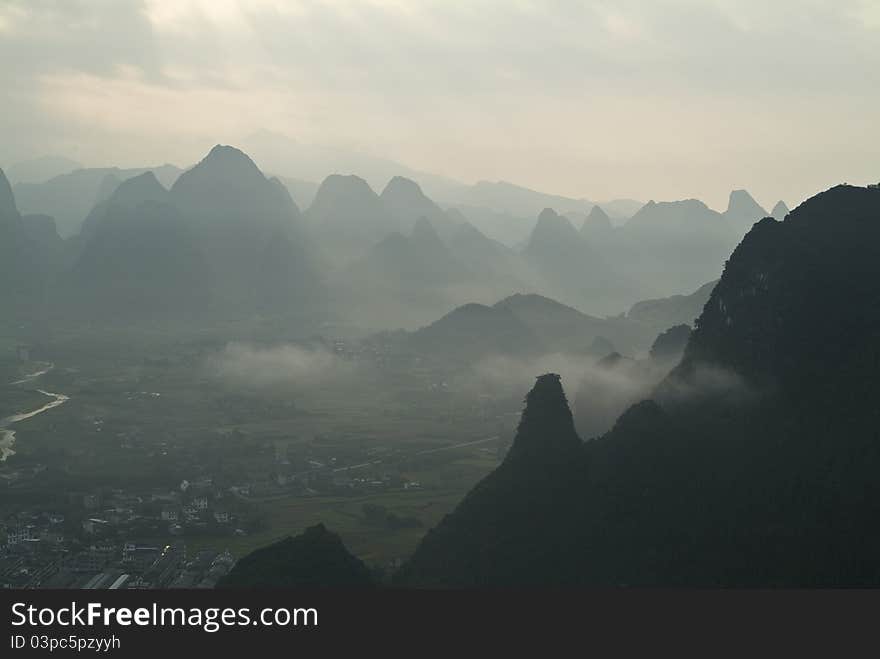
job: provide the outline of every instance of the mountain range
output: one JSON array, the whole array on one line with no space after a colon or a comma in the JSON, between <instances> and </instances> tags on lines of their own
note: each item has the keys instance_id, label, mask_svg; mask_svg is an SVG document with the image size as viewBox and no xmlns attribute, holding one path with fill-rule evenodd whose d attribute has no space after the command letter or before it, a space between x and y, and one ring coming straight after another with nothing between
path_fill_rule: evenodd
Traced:
<instances>
[{"instance_id":1,"label":"mountain range","mask_svg":"<svg viewBox=\"0 0 880 659\"><path fill-rule=\"evenodd\" d=\"M543 194L506 183L477 183L462 199L471 204L494 204L498 218L512 219L549 202L559 206L540 209L520 250L489 237L469 213L478 206L446 207L430 198L414 180L394 175L378 195L364 179L353 175L330 175L314 190L299 187L314 198L303 211L290 195L291 184L266 175L239 149L218 145L201 161L183 173L168 165L156 170L80 169L40 183L19 183L12 191L44 209L56 209L65 218L62 236L77 224L78 231L63 241L52 235L50 215L27 224L44 233L46 277L62 277L57 288L59 319L78 309L79 316L93 314L95 305L128 298L127 309L165 316L190 308L190 320L202 314L245 317L256 313L270 315L326 313L358 328L422 327L455 307L470 303L489 305L514 294L537 294L610 320L641 299L669 297L717 278L730 250L748 223L764 213L745 191L734 191L727 212L715 213L699 201L649 202L623 224L593 202ZM631 322L621 324L615 344L626 351L647 349L658 332L687 319L677 315L634 336ZM142 240L153 246L150 258L129 260L124 255ZM152 273L166 252L174 271ZM118 272L130 261L132 273Z\"/></svg>"},{"instance_id":2,"label":"mountain range","mask_svg":"<svg viewBox=\"0 0 880 659\"><path fill-rule=\"evenodd\" d=\"M688 339L682 362L647 397L626 410L608 433L584 443L577 434L558 375L541 375L529 394L517 434L505 461L466 496L456 510L430 531L397 576L398 583L413 586L561 585L838 586L876 584L880 577L875 558L880 542L872 524L880 496L874 476L880 464L876 371L880 341L880 189L837 186L806 201L780 221L766 218L754 225L734 251Z\"/></svg>"}]
</instances>

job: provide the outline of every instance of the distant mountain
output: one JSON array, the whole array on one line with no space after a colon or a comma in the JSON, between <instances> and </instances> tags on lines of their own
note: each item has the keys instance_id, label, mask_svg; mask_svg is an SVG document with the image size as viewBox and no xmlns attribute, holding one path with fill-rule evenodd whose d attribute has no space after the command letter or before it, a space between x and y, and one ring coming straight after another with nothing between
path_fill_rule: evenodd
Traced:
<instances>
[{"instance_id":1,"label":"distant mountain","mask_svg":"<svg viewBox=\"0 0 880 659\"><path fill-rule=\"evenodd\" d=\"M644 300L634 304L626 314L626 319L631 322L648 327L650 332L655 334L676 325L684 324L692 325L701 312L708 300L718 280L705 284L689 295L675 295L665 298Z\"/></svg>"},{"instance_id":2,"label":"distant mountain","mask_svg":"<svg viewBox=\"0 0 880 659\"><path fill-rule=\"evenodd\" d=\"M457 308L433 323L414 332L409 339L410 346L420 354L442 360L468 364L482 358L498 355L529 357L539 354L542 350L540 339L508 309L477 304L467 304Z\"/></svg>"},{"instance_id":3,"label":"distant mountain","mask_svg":"<svg viewBox=\"0 0 880 659\"><path fill-rule=\"evenodd\" d=\"M111 174L118 182L151 170L165 186L170 186L180 173L179 169L170 164L154 168L121 169L117 168L96 168L80 169L60 175L41 183L30 183L22 182L15 185L14 190L19 207L23 213L50 215L56 219L59 232L64 238L79 232L82 223L96 203L107 198L112 190L108 190L104 180Z\"/></svg>"},{"instance_id":4,"label":"distant mountain","mask_svg":"<svg viewBox=\"0 0 880 659\"><path fill-rule=\"evenodd\" d=\"M875 482L880 462L877 367L880 315L880 190L839 186L802 203L781 222L767 218L757 223L734 251L691 336L681 362L645 400L630 407L607 434L582 444L575 438L559 379L542 375L529 395L514 445L504 462L466 496L457 509L428 534L397 576L399 583L424 586L607 585L646 586L868 586L880 583L876 560L880 537L873 524L880 498ZM517 446L529 446L528 459L521 459Z\"/></svg>"},{"instance_id":5,"label":"distant mountain","mask_svg":"<svg viewBox=\"0 0 880 659\"><path fill-rule=\"evenodd\" d=\"M610 218L601 207L597 205L592 208L590 212L584 219L580 229L580 233L584 240L591 244L598 246L606 245L613 240L614 236L615 230Z\"/></svg>"},{"instance_id":6,"label":"distant mountain","mask_svg":"<svg viewBox=\"0 0 880 659\"><path fill-rule=\"evenodd\" d=\"M609 215L600 206L595 205L587 216L582 228L582 231L607 231L613 228Z\"/></svg>"},{"instance_id":7,"label":"distant mountain","mask_svg":"<svg viewBox=\"0 0 880 659\"><path fill-rule=\"evenodd\" d=\"M612 219L615 225L621 224L639 211L644 204L644 202L631 199L614 199L610 200L602 201L597 202Z\"/></svg>"},{"instance_id":8,"label":"distant mountain","mask_svg":"<svg viewBox=\"0 0 880 659\"><path fill-rule=\"evenodd\" d=\"M492 182L481 181L463 191L462 195L454 201L459 204L478 207L486 207L520 217L534 217L546 208L552 208L561 213L570 212L588 212L593 204L589 201L544 193L503 181Z\"/></svg>"},{"instance_id":9,"label":"distant mountain","mask_svg":"<svg viewBox=\"0 0 880 659\"><path fill-rule=\"evenodd\" d=\"M97 227L114 209L119 208L130 210L135 208L140 204L148 201L162 203L170 202L168 190L163 187L156 177L154 173L150 171L133 177L117 184L106 200L98 203L83 222L78 238L84 243L88 241L94 233Z\"/></svg>"},{"instance_id":10,"label":"distant mountain","mask_svg":"<svg viewBox=\"0 0 880 659\"><path fill-rule=\"evenodd\" d=\"M365 181L357 176L332 175L324 179L305 215L323 249L332 263L342 266L365 254L369 248L378 243L400 227L398 222L384 206L379 197Z\"/></svg>"},{"instance_id":11,"label":"distant mountain","mask_svg":"<svg viewBox=\"0 0 880 659\"><path fill-rule=\"evenodd\" d=\"M231 220L240 223L242 213L251 213L248 224L256 229L264 223L277 224L291 224L298 218L299 212L285 188L275 179L268 179L245 153L234 147L216 144L203 160L190 169L182 173L171 188L171 199L181 212L192 217L216 223Z\"/></svg>"},{"instance_id":12,"label":"distant mountain","mask_svg":"<svg viewBox=\"0 0 880 659\"><path fill-rule=\"evenodd\" d=\"M728 207L724 214L726 220L731 224L739 229L743 234L750 229L753 224L764 217L769 215L754 199L746 190L735 190L730 193L729 198Z\"/></svg>"},{"instance_id":13,"label":"distant mountain","mask_svg":"<svg viewBox=\"0 0 880 659\"><path fill-rule=\"evenodd\" d=\"M48 296L51 282L59 265L60 252L62 247L52 217L38 215L22 216L19 212L13 190L4 173L0 169L0 303L6 311L7 317L35 317L44 315L48 307Z\"/></svg>"},{"instance_id":14,"label":"distant mountain","mask_svg":"<svg viewBox=\"0 0 880 659\"><path fill-rule=\"evenodd\" d=\"M677 296L667 299L646 301L633 306L634 311L614 317L602 318L591 316L553 299L537 294L512 294L495 303L494 308L508 311L538 339L540 353L558 353L601 357L618 350L636 357L648 356L650 348L658 335L676 325L693 323L708 299L715 281L689 296ZM497 329L491 324L501 316L472 314L469 318L475 322L470 327L475 334L490 336ZM484 328L476 325L481 318L488 323Z\"/></svg>"},{"instance_id":15,"label":"distant mountain","mask_svg":"<svg viewBox=\"0 0 880 659\"><path fill-rule=\"evenodd\" d=\"M474 281L474 276L452 253L439 237L429 221L423 218L416 222L410 235L392 233L369 249L363 257L356 260L334 277L332 284L339 313L362 324L379 328L411 327L420 325L436 315L436 310L455 306L461 298L468 283Z\"/></svg>"},{"instance_id":16,"label":"distant mountain","mask_svg":"<svg viewBox=\"0 0 880 659\"><path fill-rule=\"evenodd\" d=\"M410 231L417 221L423 218L427 219L439 234L449 237L454 229L454 225L444 210L424 194L420 186L414 181L400 176L396 176L390 180L380 195L380 199L386 211L395 222L398 229L404 232Z\"/></svg>"},{"instance_id":17,"label":"distant mountain","mask_svg":"<svg viewBox=\"0 0 880 659\"><path fill-rule=\"evenodd\" d=\"M287 189L299 209L307 209L312 203L321 184L310 181L288 177L278 176L278 178Z\"/></svg>"},{"instance_id":18,"label":"distant mountain","mask_svg":"<svg viewBox=\"0 0 880 659\"><path fill-rule=\"evenodd\" d=\"M776 203L771 212L770 216L779 221L782 221L789 212L789 209L785 203L781 200Z\"/></svg>"},{"instance_id":19,"label":"distant mountain","mask_svg":"<svg viewBox=\"0 0 880 659\"><path fill-rule=\"evenodd\" d=\"M725 260L745 232L731 225L726 217L710 209L701 201L692 199L672 202L648 202L625 224L616 233L615 245L606 247L606 253L613 254L615 262L627 264L632 277L639 285L639 298L662 297L693 288L703 282L716 279L720 276Z\"/></svg>"},{"instance_id":20,"label":"distant mountain","mask_svg":"<svg viewBox=\"0 0 880 659\"><path fill-rule=\"evenodd\" d=\"M83 168L82 164L72 159L61 156L45 156L15 163L6 168L6 174L11 184L24 183L43 183L53 178Z\"/></svg>"},{"instance_id":21,"label":"distant mountain","mask_svg":"<svg viewBox=\"0 0 880 659\"><path fill-rule=\"evenodd\" d=\"M449 178L418 170L391 159L379 157L356 149L308 144L274 132L263 130L246 137L242 142L243 147L252 155L265 171L270 171L282 177L290 177L311 181L323 181L328 175L353 172L375 189L381 189L394 176L402 176L418 181L429 196L436 199L444 199L457 195L459 189L464 188L464 184ZM308 204L293 194L304 209Z\"/></svg>"},{"instance_id":22,"label":"distant mountain","mask_svg":"<svg viewBox=\"0 0 880 659\"><path fill-rule=\"evenodd\" d=\"M525 245L534 226L534 216L515 216L503 211L496 210L485 206L472 206L464 204L454 204L446 206L447 212L452 212L460 216L488 237L501 243L510 248L519 249Z\"/></svg>"},{"instance_id":23,"label":"distant mountain","mask_svg":"<svg viewBox=\"0 0 880 659\"><path fill-rule=\"evenodd\" d=\"M651 359L669 364L675 364L680 360L689 341L692 331L691 327L686 324L680 324L671 327L658 335L651 347L650 352Z\"/></svg>"},{"instance_id":24,"label":"distant mountain","mask_svg":"<svg viewBox=\"0 0 880 659\"><path fill-rule=\"evenodd\" d=\"M595 314L607 314L616 313L630 301L638 298L638 288L633 285L627 267L606 250L590 243L574 228L569 220L548 208L541 212L523 253L524 258L532 265L541 278L539 289L566 303L576 305Z\"/></svg>"},{"instance_id":25,"label":"distant mountain","mask_svg":"<svg viewBox=\"0 0 880 659\"><path fill-rule=\"evenodd\" d=\"M230 572L218 584L218 588L257 588L280 589L325 587L342 588L366 588L374 586L373 578L365 564L348 552L338 535L327 530L322 523L307 529L300 535L286 538L266 547L256 550L239 560Z\"/></svg>"},{"instance_id":26,"label":"distant mountain","mask_svg":"<svg viewBox=\"0 0 880 659\"><path fill-rule=\"evenodd\" d=\"M523 258L517 252L485 235L469 222L465 221L453 229L448 241L449 248L454 257L466 267L473 275L471 299L481 298L494 300L519 291L531 289L537 279L536 275ZM457 219L450 216L450 221Z\"/></svg>"},{"instance_id":27,"label":"distant mountain","mask_svg":"<svg viewBox=\"0 0 880 659\"><path fill-rule=\"evenodd\" d=\"M0 217L6 225L14 222L13 218L19 215L14 195L9 182L4 173L0 169Z\"/></svg>"},{"instance_id":28,"label":"distant mountain","mask_svg":"<svg viewBox=\"0 0 880 659\"><path fill-rule=\"evenodd\" d=\"M222 308L246 314L261 309L279 313L291 312L316 303L323 295L318 267L299 211L287 190L277 179L267 178L246 154L235 147L216 145L203 160L180 176L170 190L169 199L193 233L194 239L204 255L214 283L215 301Z\"/></svg>"},{"instance_id":29,"label":"distant mountain","mask_svg":"<svg viewBox=\"0 0 880 659\"><path fill-rule=\"evenodd\" d=\"M85 222L81 234L70 243L77 256L64 288L68 291L63 306L73 313L110 317L125 321L145 316L193 318L201 315L242 317L257 313L287 314L304 313L324 303L324 286L298 210L286 189L276 180L267 178L243 151L219 144L198 164L180 176L168 191L151 171L122 181L108 199L96 205Z\"/></svg>"},{"instance_id":30,"label":"distant mountain","mask_svg":"<svg viewBox=\"0 0 880 659\"><path fill-rule=\"evenodd\" d=\"M123 321L147 316L151 318L192 318L209 310L212 294L211 275L203 253L193 232L176 208L168 203L150 200L128 205L110 200L101 220L94 225L78 259L64 282L66 294L62 302L75 314Z\"/></svg>"},{"instance_id":31,"label":"distant mountain","mask_svg":"<svg viewBox=\"0 0 880 659\"><path fill-rule=\"evenodd\" d=\"M590 354L595 340L600 337L608 339L612 332L612 326L605 320L589 316L573 308L546 297L534 294L517 294L506 298L495 304L495 308L506 310L510 312L536 335L540 337L546 349L556 352L565 352L583 354Z\"/></svg>"},{"instance_id":32,"label":"distant mountain","mask_svg":"<svg viewBox=\"0 0 880 659\"><path fill-rule=\"evenodd\" d=\"M579 279L581 270L581 263L586 257L585 244L580 236L569 220L550 208L545 208L540 212L524 252L525 256L551 276L561 281L568 280L573 284Z\"/></svg>"}]
</instances>

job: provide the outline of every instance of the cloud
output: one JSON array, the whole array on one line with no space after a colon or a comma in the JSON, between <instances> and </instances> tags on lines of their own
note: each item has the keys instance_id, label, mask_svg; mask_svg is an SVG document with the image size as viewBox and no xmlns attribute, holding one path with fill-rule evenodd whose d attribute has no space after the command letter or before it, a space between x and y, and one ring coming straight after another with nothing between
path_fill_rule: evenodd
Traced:
<instances>
[{"instance_id":1,"label":"cloud","mask_svg":"<svg viewBox=\"0 0 880 659\"><path fill-rule=\"evenodd\" d=\"M271 347L261 347L240 343L230 343L219 353L206 361L207 372L212 376L234 386L253 388L310 388L322 385L351 381L357 374L356 366L341 359L328 350L307 348L291 345Z\"/></svg>"},{"instance_id":2,"label":"cloud","mask_svg":"<svg viewBox=\"0 0 880 659\"><path fill-rule=\"evenodd\" d=\"M822 185L868 176L880 148L864 144L863 135L880 100L880 53L876 4L859 0L826 1L688 0L555 2L483 0L468 2L218 0L8 0L0 6L0 79L6 98L0 133L10 156L64 151L96 164L197 160L211 143L234 142L262 127L310 143L351 146L399 160L416 168L466 179L506 179L564 194L602 198L623 195L660 198L699 196L722 205L730 187L750 187L768 205L781 195L793 203Z\"/></svg>"}]
</instances>

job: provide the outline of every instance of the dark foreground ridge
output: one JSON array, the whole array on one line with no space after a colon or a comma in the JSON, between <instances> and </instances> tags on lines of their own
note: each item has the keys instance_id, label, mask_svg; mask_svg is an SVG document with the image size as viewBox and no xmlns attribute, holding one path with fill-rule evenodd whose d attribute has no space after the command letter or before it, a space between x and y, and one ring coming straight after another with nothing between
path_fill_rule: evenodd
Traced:
<instances>
[{"instance_id":1,"label":"dark foreground ridge","mask_svg":"<svg viewBox=\"0 0 880 659\"><path fill-rule=\"evenodd\" d=\"M780 222L768 218L756 224L733 254L690 339L682 362L660 386L652 399L631 407L607 435L583 444L576 439L558 376L541 376L528 397L517 437L506 461L468 494L458 508L431 531L397 576L398 583L412 586L557 585L839 586L880 584L880 534L875 523L880 501L880 413L876 372L880 359L880 190L839 186L806 201Z\"/></svg>"},{"instance_id":2,"label":"dark foreground ridge","mask_svg":"<svg viewBox=\"0 0 880 659\"><path fill-rule=\"evenodd\" d=\"M318 586L337 587L370 587L373 583L368 568L358 559L348 552L338 535L327 530L321 523L307 529L297 537L288 537L264 548L257 550L240 560L229 574L217 586L221 588L288 588Z\"/></svg>"}]
</instances>

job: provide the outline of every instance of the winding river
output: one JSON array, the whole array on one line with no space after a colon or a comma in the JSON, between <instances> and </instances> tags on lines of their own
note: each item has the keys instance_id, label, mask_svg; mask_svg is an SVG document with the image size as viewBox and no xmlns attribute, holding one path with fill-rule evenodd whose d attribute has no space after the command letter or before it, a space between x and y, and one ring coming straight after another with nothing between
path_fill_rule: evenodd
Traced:
<instances>
[{"instance_id":1,"label":"winding river","mask_svg":"<svg viewBox=\"0 0 880 659\"><path fill-rule=\"evenodd\" d=\"M29 419L64 404L70 398L63 394L37 389L37 392L52 399L40 407L31 411L19 413L0 419L0 463L15 453L13 448L16 432L9 427L21 421ZM52 370L54 364L49 364L44 368L28 375L9 384L13 385L24 384L32 381Z\"/></svg>"}]
</instances>

